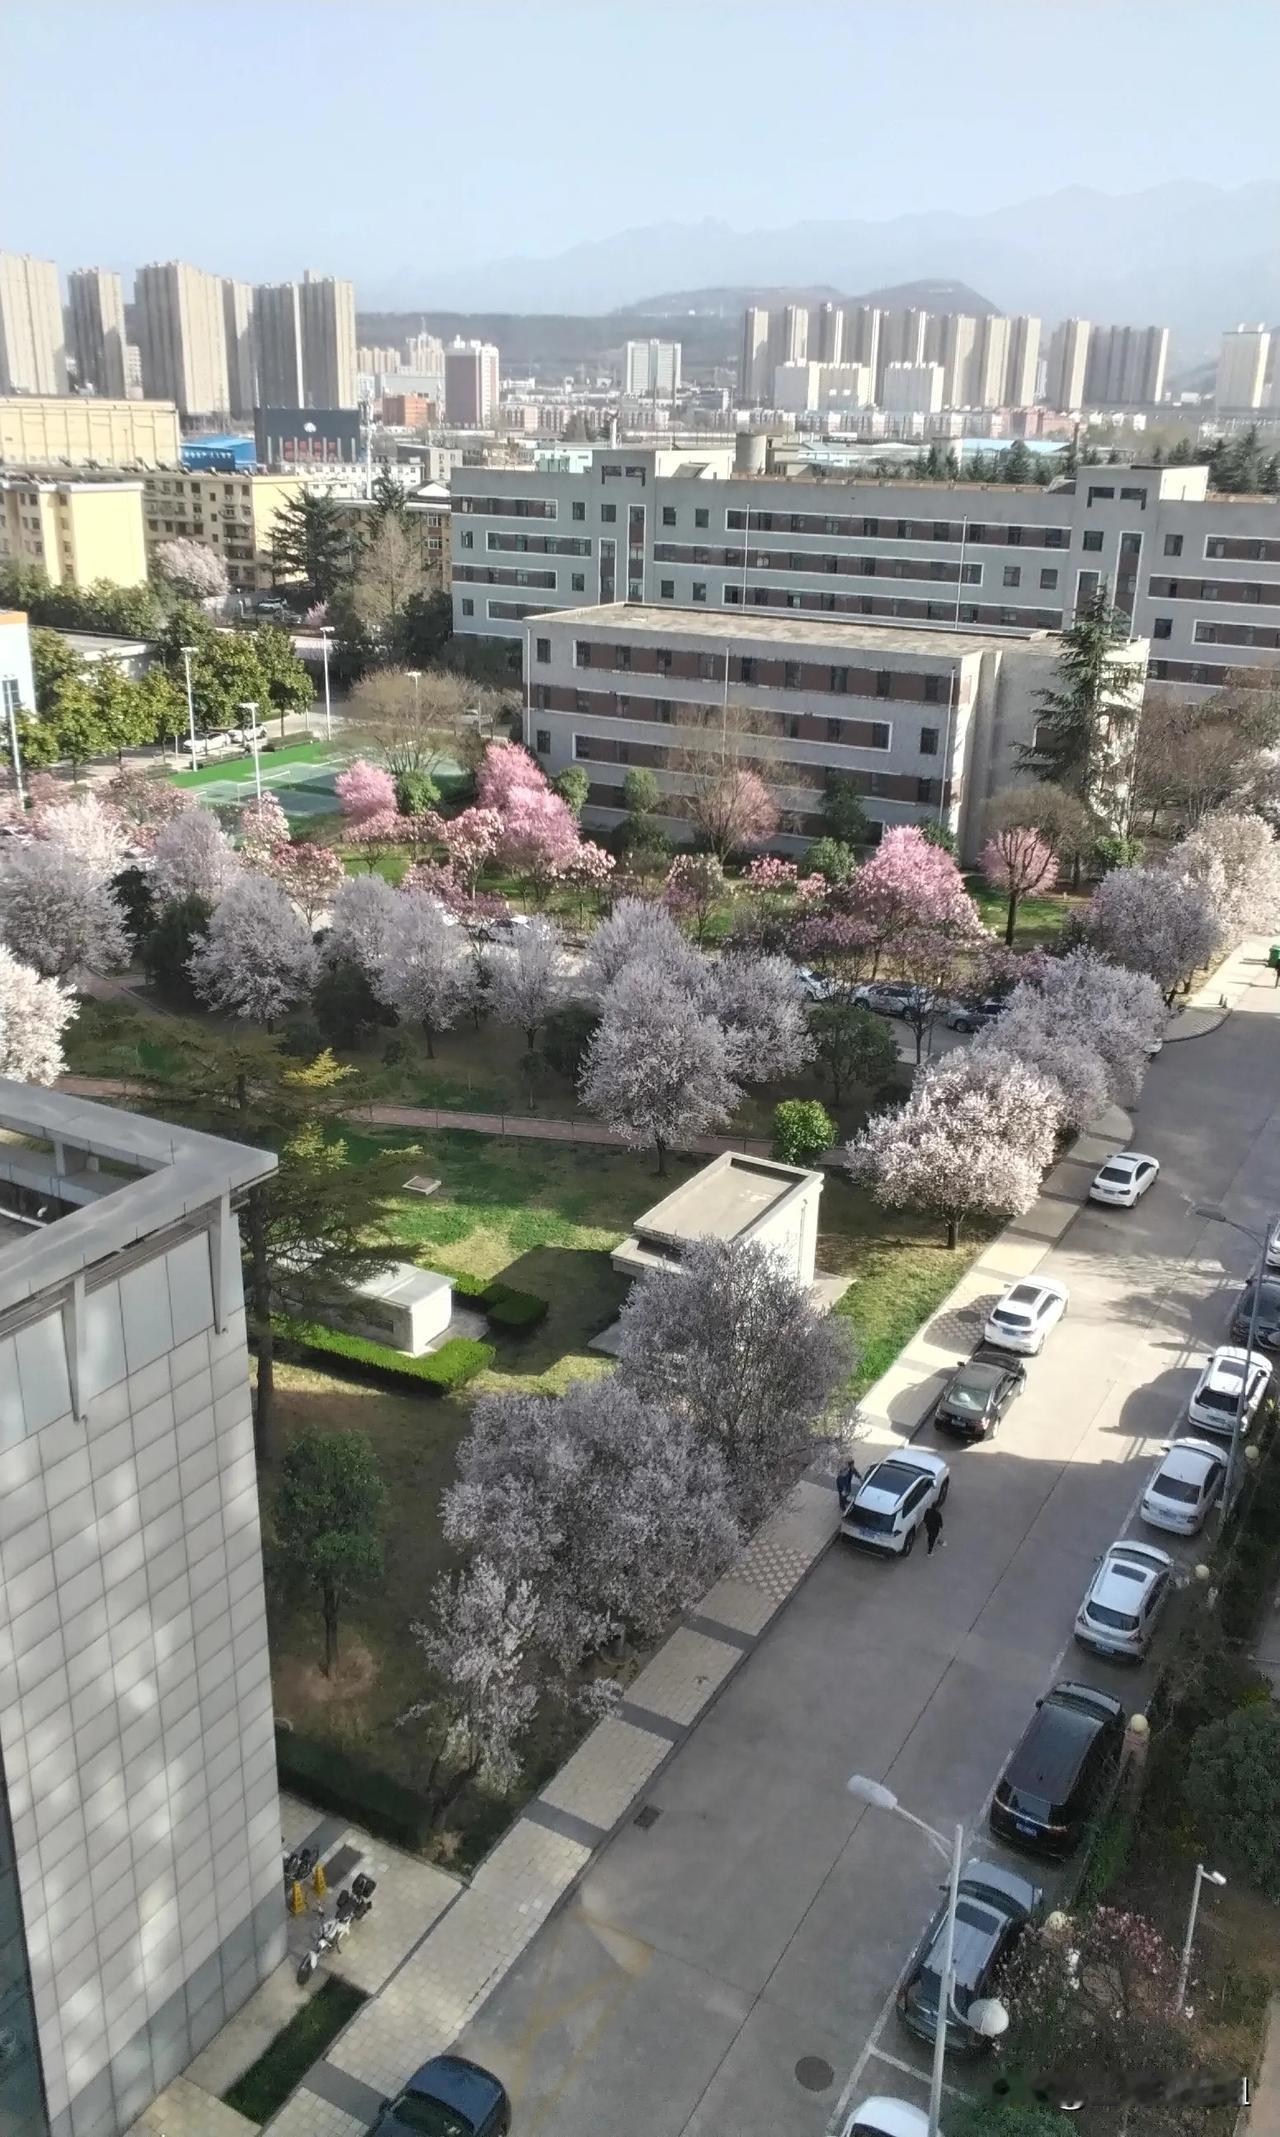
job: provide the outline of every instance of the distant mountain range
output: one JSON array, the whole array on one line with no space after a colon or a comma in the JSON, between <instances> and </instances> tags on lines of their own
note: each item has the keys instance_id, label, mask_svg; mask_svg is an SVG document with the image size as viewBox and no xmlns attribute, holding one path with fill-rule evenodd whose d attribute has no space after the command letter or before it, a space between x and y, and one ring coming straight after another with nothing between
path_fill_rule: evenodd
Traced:
<instances>
[{"instance_id":1,"label":"distant mountain range","mask_svg":"<svg viewBox=\"0 0 1280 2137\"><path fill-rule=\"evenodd\" d=\"M599 314L624 307L652 318L656 304L689 313L722 302L727 311L764 292L805 291L837 296L920 283L958 290L965 282L990 293L991 307L1055 319L1072 314L1100 322L1169 323L1181 365L1209 354L1222 328L1242 319L1280 319L1280 182L1262 181L1232 189L1182 180L1123 197L1076 186L977 216L940 210L881 221L818 219L775 230L741 231L716 220L643 226L541 259L507 258L424 275L418 266L361 289L366 301L399 312ZM678 294L641 301L645 289Z\"/></svg>"}]
</instances>

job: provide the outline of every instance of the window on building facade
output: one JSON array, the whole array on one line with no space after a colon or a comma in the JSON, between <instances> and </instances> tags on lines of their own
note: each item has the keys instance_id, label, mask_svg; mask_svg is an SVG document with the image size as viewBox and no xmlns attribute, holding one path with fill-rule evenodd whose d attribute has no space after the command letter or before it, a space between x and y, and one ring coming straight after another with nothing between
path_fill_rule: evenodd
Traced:
<instances>
[{"instance_id":1,"label":"window on building facade","mask_svg":"<svg viewBox=\"0 0 1280 2137\"><path fill-rule=\"evenodd\" d=\"M1165 535L1163 552L1166 557L1176 557L1183 555L1184 539L1183 534L1175 533L1170 533Z\"/></svg>"},{"instance_id":2,"label":"window on building facade","mask_svg":"<svg viewBox=\"0 0 1280 2137\"><path fill-rule=\"evenodd\" d=\"M677 523L677 515L676 508L672 506L663 506L662 511L662 524L667 527L675 527Z\"/></svg>"},{"instance_id":3,"label":"window on building facade","mask_svg":"<svg viewBox=\"0 0 1280 2137\"><path fill-rule=\"evenodd\" d=\"M475 612L474 598L464 597L461 602L461 611L464 616L473 616Z\"/></svg>"},{"instance_id":4,"label":"window on building facade","mask_svg":"<svg viewBox=\"0 0 1280 2137\"><path fill-rule=\"evenodd\" d=\"M921 728L920 739L920 753L927 755L936 755L938 751L939 732L936 727L926 726Z\"/></svg>"},{"instance_id":5,"label":"window on building facade","mask_svg":"<svg viewBox=\"0 0 1280 2137\"><path fill-rule=\"evenodd\" d=\"M581 573L572 573L571 578L571 591L579 593L585 592L585 575Z\"/></svg>"},{"instance_id":6,"label":"window on building facade","mask_svg":"<svg viewBox=\"0 0 1280 2137\"><path fill-rule=\"evenodd\" d=\"M1119 494L1121 501L1137 503L1141 508L1145 509L1148 493L1145 488L1137 487L1121 487Z\"/></svg>"},{"instance_id":7,"label":"window on building facade","mask_svg":"<svg viewBox=\"0 0 1280 2137\"><path fill-rule=\"evenodd\" d=\"M589 694L578 689L575 693L575 701L574 710L584 713L591 711L591 699Z\"/></svg>"},{"instance_id":8,"label":"window on building facade","mask_svg":"<svg viewBox=\"0 0 1280 2137\"><path fill-rule=\"evenodd\" d=\"M585 641L576 641L574 651L574 665L581 668L590 667L592 658L592 649L591 642Z\"/></svg>"},{"instance_id":9,"label":"window on building facade","mask_svg":"<svg viewBox=\"0 0 1280 2137\"><path fill-rule=\"evenodd\" d=\"M1172 631L1172 617L1157 617L1153 619L1152 632L1153 639L1167 639L1171 637Z\"/></svg>"},{"instance_id":10,"label":"window on building facade","mask_svg":"<svg viewBox=\"0 0 1280 2137\"><path fill-rule=\"evenodd\" d=\"M889 697L892 693L892 671L877 671L875 694L879 697Z\"/></svg>"},{"instance_id":11,"label":"window on building facade","mask_svg":"<svg viewBox=\"0 0 1280 2137\"><path fill-rule=\"evenodd\" d=\"M1103 547L1103 531L1098 529L1089 529L1084 531L1082 542L1082 549L1087 552L1100 552Z\"/></svg>"},{"instance_id":12,"label":"window on building facade","mask_svg":"<svg viewBox=\"0 0 1280 2137\"><path fill-rule=\"evenodd\" d=\"M715 680L720 670L720 664L715 655L708 652L699 652L696 657L698 678L705 680Z\"/></svg>"},{"instance_id":13,"label":"window on building facade","mask_svg":"<svg viewBox=\"0 0 1280 2137\"><path fill-rule=\"evenodd\" d=\"M551 658L551 640L546 637L538 637L535 642L535 658L540 663L548 663Z\"/></svg>"},{"instance_id":14,"label":"window on building facade","mask_svg":"<svg viewBox=\"0 0 1280 2137\"><path fill-rule=\"evenodd\" d=\"M783 686L788 689L799 689L801 685L801 667L799 663L789 661L784 663L784 669Z\"/></svg>"},{"instance_id":15,"label":"window on building facade","mask_svg":"<svg viewBox=\"0 0 1280 2137\"><path fill-rule=\"evenodd\" d=\"M573 738L573 753L576 760L590 759L592 753L591 738L575 734Z\"/></svg>"},{"instance_id":16,"label":"window on building facade","mask_svg":"<svg viewBox=\"0 0 1280 2137\"><path fill-rule=\"evenodd\" d=\"M629 670L632 665L632 651L629 645L617 645L614 649L614 667L618 670Z\"/></svg>"},{"instance_id":17,"label":"window on building facade","mask_svg":"<svg viewBox=\"0 0 1280 2137\"><path fill-rule=\"evenodd\" d=\"M615 504L606 503L601 505L601 520L605 523L614 523L617 519L617 508Z\"/></svg>"},{"instance_id":18,"label":"window on building facade","mask_svg":"<svg viewBox=\"0 0 1280 2137\"><path fill-rule=\"evenodd\" d=\"M535 738L535 747L537 752L544 754L549 753L551 746L551 736L550 731L544 728L537 728Z\"/></svg>"},{"instance_id":19,"label":"window on building facade","mask_svg":"<svg viewBox=\"0 0 1280 2137\"><path fill-rule=\"evenodd\" d=\"M850 688L850 671L847 666L831 667L829 678L829 688L834 693L847 693Z\"/></svg>"},{"instance_id":20,"label":"window on building facade","mask_svg":"<svg viewBox=\"0 0 1280 2137\"><path fill-rule=\"evenodd\" d=\"M877 723L871 725L871 738L868 746L873 748L887 751L890 747L891 739L891 727L886 723Z\"/></svg>"},{"instance_id":21,"label":"window on building facade","mask_svg":"<svg viewBox=\"0 0 1280 2137\"><path fill-rule=\"evenodd\" d=\"M1007 565L1003 569L1003 575L1002 582L1004 587L1009 588L1019 587L1021 583L1021 566Z\"/></svg>"},{"instance_id":22,"label":"window on building facade","mask_svg":"<svg viewBox=\"0 0 1280 2137\"><path fill-rule=\"evenodd\" d=\"M584 500L574 500L571 507L571 519L578 522L586 521L586 505Z\"/></svg>"},{"instance_id":23,"label":"window on building facade","mask_svg":"<svg viewBox=\"0 0 1280 2137\"><path fill-rule=\"evenodd\" d=\"M694 515L694 524L696 529L709 529L709 508L695 508Z\"/></svg>"},{"instance_id":24,"label":"window on building facade","mask_svg":"<svg viewBox=\"0 0 1280 2137\"><path fill-rule=\"evenodd\" d=\"M691 590L692 601L696 603L705 603L707 598L707 582L693 582Z\"/></svg>"},{"instance_id":25,"label":"window on building facade","mask_svg":"<svg viewBox=\"0 0 1280 2137\"><path fill-rule=\"evenodd\" d=\"M672 664L672 652L670 648L658 647L655 651L655 663L657 671L661 673L666 673L670 671Z\"/></svg>"},{"instance_id":26,"label":"window on building facade","mask_svg":"<svg viewBox=\"0 0 1280 2137\"><path fill-rule=\"evenodd\" d=\"M936 703L941 701L943 695L942 686L943 679L935 674L926 674L923 679L923 693L924 701L928 703Z\"/></svg>"},{"instance_id":27,"label":"window on building facade","mask_svg":"<svg viewBox=\"0 0 1280 2137\"><path fill-rule=\"evenodd\" d=\"M465 550L469 550L474 548L474 532L470 529L464 529L461 533L461 547Z\"/></svg>"},{"instance_id":28,"label":"window on building facade","mask_svg":"<svg viewBox=\"0 0 1280 2137\"><path fill-rule=\"evenodd\" d=\"M1092 508L1098 500L1115 500L1115 485L1089 485L1087 492L1087 508Z\"/></svg>"},{"instance_id":29,"label":"window on building facade","mask_svg":"<svg viewBox=\"0 0 1280 2137\"><path fill-rule=\"evenodd\" d=\"M1040 589L1044 591L1055 590L1058 585L1058 571L1056 567L1048 567L1041 570L1039 578Z\"/></svg>"},{"instance_id":30,"label":"window on building facade","mask_svg":"<svg viewBox=\"0 0 1280 2137\"><path fill-rule=\"evenodd\" d=\"M675 581L669 578L660 580L660 598L668 600L675 599Z\"/></svg>"},{"instance_id":31,"label":"window on building facade","mask_svg":"<svg viewBox=\"0 0 1280 2137\"><path fill-rule=\"evenodd\" d=\"M752 684L756 681L756 662L753 656L742 656L739 663L739 678L743 683Z\"/></svg>"}]
</instances>

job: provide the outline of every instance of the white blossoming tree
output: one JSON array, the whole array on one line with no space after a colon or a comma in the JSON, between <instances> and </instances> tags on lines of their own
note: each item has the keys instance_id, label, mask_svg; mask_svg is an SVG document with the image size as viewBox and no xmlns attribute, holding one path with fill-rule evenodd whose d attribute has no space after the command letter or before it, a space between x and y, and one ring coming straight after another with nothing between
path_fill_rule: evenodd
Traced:
<instances>
[{"instance_id":1,"label":"white blossoming tree","mask_svg":"<svg viewBox=\"0 0 1280 2137\"><path fill-rule=\"evenodd\" d=\"M623 898L591 937L580 972L582 992L599 998L623 972L642 963L654 968L695 996L702 997L708 992L708 965L691 945L665 907L634 898Z\"/></svg>"},{"instance_id":2,"label":"white blossoming tree","mask_svg":"<svg viewBox=\"0 0 1280 2137\"><path fill-rule=\"evenodd\" d=\"M537 1688L530 1671L537 1627L537 1598L529 1581L509 1581L494 1564L481 1556L460 1573L439 1578L431 1594L431 1617L410 1627L435 1686L434 1697L412 1707L399 1718L402 1725L426 1717L442 1726L424 1781L437 1824L467 1786L475 1781L498 1794L512 1787L520 1773L519 1748L537 1709Z\"/></svg>"},{"instance_id":3,"label":"white blossoming tree","mask_svg":"<svg viewBox=\"0 0 1280 2137\"><path fill-rule=\"evenodd\" d=\"M372 873L349 877L335 889L329 927L324 946L324 956L329 963L347 962L358 966L370 982L382 966L389 947L398 906L396 893L381 875Z\"/></svg>"},{"instance_id":4,"label":"white blossoming tree","mask_svg":"<svg viewBox=\"0 0 1280 2137\"><path fill-rule=\"evenodd\" d=\"M24 1082L49 1085L55 1082L66 1070L61 1035L78 1010L75 998L57 979L43 976L14 956L8 948L0 947L0 1075Z\"/></svg>"},{"instance_id":5,"label":"white blossoming tree","mask_svg":"<svg viewBox=\"0 0 1280 2137\"><path fill-rule=\"evenodd\" d=\"M70 981L79 971L106 972L124 968L130 959L124 909L102 872L48 843L31 842L0 868L0 940L43 976Z\"/></svg>"},{"instance_id":6,"label":"white blossoming tree","mask_svg":"<svg viewBox=\"0 0 1280 2137\"><path fill-rule=\"evenodd\" d=\"M408 891L394 897L389 939L382 964L372 978L373 990L403 1021L420 1024L427 1039L428 1057L434 1057L434 1037L453 1026L470 1006L476 994L476 971L464 929L449 917L435 899L422 892Z\"/></svg>"},{"instance_id":7,"label":"white blossoming tree","mask_svg":"<svg viewBox=\"0 0 1280 2137\"><path fill-rule=\"evenodd\" d=\"M850 1324L819 1309L775 1252L750 1241L707 1240L692 1246L676 1268L649 1271L635 1284L619 1319L619 1374L644 1401L687 1418L724 1461L732 1510L745 1531L755 1526L816 1451L819 1434L846 1428L845 1391L857 1360Z\"/></svg>"},{"instance_id":8,"label":"white blossoming tree","mask_svg":"<svg viewBox=\"0 0 1280 2137\"><path fill-rule=\"evenodd\" d=\"M1042 1016L1051 1030L1085 1040L1101 1058L1106 1071L1110 1096L1116 1103L1133 1104L1139 1092L1150 1051L1164 1031L1167 1009L1161 991L1148 975L1121 969L1090 950L1079 950L1049 961L1034 989ZM1021 986L1011 996L1011 1010L1023 1000Z\"/></svg>"},{"instance_id":9,"label":"white blossoming tree","mask_svg":"<svg viewBox=\"0 0 1280 2137\"><path fill-rule=\"evenodd\" d=\"M493 1013L500 1023L515 1025L524 1032L529 1052L534 1050L539 1029L563 1000L566 986L566 968L559 932L549 920L536 917L518 932L518 939L510 946L494 948L485 960Z\"/></svg>"},{"instance_id":10,"label":"white blossoming tree","mask_svg":"<svg viewBox=\"0 0 1280 2137\"><path fill-rule=\"evenodd\" d=\"M239 871L239 860L229 840L209 810L197 808L184 811L162 826L155 836L151 882L157 909L196 896L214 904Z\"/></svg>"},{"instance_id":11,"label":"white blossoming tree","mask_svg":"<svg viewBox=\"0 0 1280 2137\"><path fill-rule=\"evenodd\" d=\"M1026 1214L1039 1191L1040 1168L1026 1149L1010 1143L996 1128L984 1124L968 1106L954 1107L932 1102L926 1075L902 1107L873 1116L846 1149L851 1178L884 1207L912 1209L938 1218L945 1224L948 1248L955 1248L964 1222L975 1216L1009 1217Z\"/></svg>"},{"instance_id":12,"label":"white blossoming tree","mask_svg":"<svg viewBox=\"0 0 1280 2137\"><path fill-rule=\"evenodd\" d=\"M714 1009L727 1036L736 1074L750 1082L769 1082L794 1075L814 1056L814 1043L808 1028L806 1001L796 968L787 958L740 953L723 957L713 969L715 986Z\"/></svg>"},{"instance_id":13,"label":"white blossoming tree","mask_svg":"<svg viewBox=\"0 0 1280 2137\"><path fill-rule=\"evenodd\" d=\"M1252 812L1235 813L1221 809L1205 816L1196 830L1169 853L1166 863L1170 871L1207 887L1220 905L1225 939L1232 944L1251 931L1272 934L1280 924L1280 847L1267 820Z\"/></svg>"},{"instance_id":14,"label":"white blossoming tree","mask_svg":"<svg viewBox=\"0 0 1280 2137\"><path fill-rule=\"evenodd\" d=\"M284 891L271 879L246 874L226 891L214 911L206 937L194 948L188 964L196 991L211 1007L265 1026L269 1032L278 1018L308 998L316 979L317 958L309 929L299 918Z\"/></svg>"},{"instance_id":15,"label":"white blossoming tree","mask_svg":"<svg viewBox=\"0 0 1280 2137\"><path fill-rule=\"evenodd\" d=\"M1053 1162L1061 1123L1061 1109L1056 1086L1037 1071L1011 1055L1002 1061L985 1052L970 1049L954 1052L932 1067L921 1081L930 1105L958 1119L964 1117L996 1134L1003 1141L1025 1154L1041 1173Z\"/></svg>"},{"instance_id":16,"label":"white blossoming tree","mask_svg":"<svg viewBox=\"0 0 1280 2137\"><path fill-rule=\"evenodd\" d=\"M726 1124L740 1097L724 1028L661 966L643 961L625 968L606 990L600 1019L586 1053L579 1085L583 1105L633 1146L654 1148L659 1175L665 1173L667 1150Z\"/></svg>"},{"instance_id":17,"label":"white blossoming tree","mask_svg":"<svg viewBox=\"0 0 1280 2137\"><path fill-rule=\"evenodd\" d=\"M977 1034L968 1053L973 1059L989 1056L1003 1064L1015 1059L1054 1086L1064 1126L1080 1132L1091 1123L1109 1102L1108 1072L1099 1054L1084 1038L1046 1022L1037 990L1020 986L1015 1000L1000 1018Z\"/></svg>"},{"instance_id":18,"label":"white blossoming tree","mask_svg":"<svg viewBox=\"0 0 1280 2137\"><path fill-rule=\"evenodd\" d=\"M1195 971L1210 963L1223 942L1223 918L1209 891L1199 883L1179 878L1172 867L1130 867L1111 870L1099 883L1088 908L1086 924L1090 938L1107 959L1132 971L1149 975L1169 1002Z\"/></svg>"},{"instance_id":19,"label":"white blossoming tree","mask_svg":"<svg viewBox=\"0 0 1280 2137\"><path fill-rule=\"evenodd\" d=\"M123 867L127 836L120 814L112 804L102 802L94 792L49 803L36 811L33 826L36 835L103 878L114 877Z\"/></svg>"}]
</instances>

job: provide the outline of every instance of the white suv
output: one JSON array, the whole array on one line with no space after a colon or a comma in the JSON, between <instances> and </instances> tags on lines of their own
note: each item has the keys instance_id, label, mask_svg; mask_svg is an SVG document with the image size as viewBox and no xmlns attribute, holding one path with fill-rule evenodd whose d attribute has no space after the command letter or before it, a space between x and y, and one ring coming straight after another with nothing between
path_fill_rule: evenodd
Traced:
<instances>
[{"instance_id":1,"label":"white suv","mask_svg":"<svg viewBox=\"0 0 1280 2137\"><path fill-rule=\"evenodd\" d=\"M1066 1312L1069 1298L1067 1288L1061 1283L1046 1279L1029 1279L1012 1284L992 1310L984 1327L983 1342L1030 1356L1042 1351L1047 1335Z\"/></svg>"},{"instance_id":2,"label":"white suv","mask_svg":"<svg viewBox=\"0 0 1280 2137\"><path fill-rule=\"evenodd\" d=\"M1273 1373L1270 1363L1255 1352L1249 1359L1248 1392L1244 1401L1246 1352L1242 1347L1226 1346L1215 1351L1203 1368L1188 1406L1189 1421L1200 1429L1232 1439L1238 1426L1242 1437L1247 1434L1255 1414L1267 1391Z\"/></svg>"},{"instance_id":3,"label":"white suv","mask_svg":"<svg viewBox=\"0 0 1280 2137\"><path fill-rule=\"evenodd\" d=\"M863 1480L841 1523L841 1535L873 1549L901 1556L909 1555L929 1508L944 1503L949 1489L949 1468L943 1457L911 1446L877 1464Z\"/></svg>"}]
</instances>

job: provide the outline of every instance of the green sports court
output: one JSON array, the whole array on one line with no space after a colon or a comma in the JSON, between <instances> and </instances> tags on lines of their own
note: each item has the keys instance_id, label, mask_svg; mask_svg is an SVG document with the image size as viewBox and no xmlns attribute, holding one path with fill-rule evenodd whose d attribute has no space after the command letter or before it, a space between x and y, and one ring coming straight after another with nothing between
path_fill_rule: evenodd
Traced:
<instances>
[{"instance_id":1,"label":"green sports court","mask_svg":"<svg viewBox=\"0 0 1280 2137\"><path fill-rule=\"evenodd\" d=\"M333 814L338 807L333 784L349 758L336 747L326 743L305 743L262 752L259 759L262 790L273 793L291 820ZM202 802L213 807L239 807L255 798L256 784L252 754L203 765L198 770L172 774L173 784L197 792Z\"/></svg>"}]
</instances>

